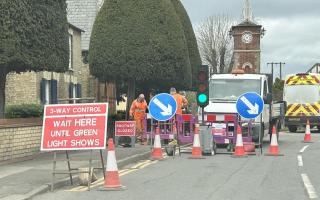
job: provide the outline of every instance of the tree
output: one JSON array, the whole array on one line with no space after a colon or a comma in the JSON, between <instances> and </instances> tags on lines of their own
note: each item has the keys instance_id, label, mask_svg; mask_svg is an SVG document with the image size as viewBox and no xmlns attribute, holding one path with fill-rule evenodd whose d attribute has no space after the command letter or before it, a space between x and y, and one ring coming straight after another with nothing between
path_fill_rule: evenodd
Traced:
<instances>
[{"instance_id":1,"label":"tree","mask_svg":"<svg viewBox=\"0 0 320 200\"><path fill-rule=\"evenodd\" d=\"M65 0L2 0L0 3L0 118L4 117L5 97L5 87L6 77L9 72L42 71L43 70L61 72L66 70L68 66L69 55L68 38L68 24L66 14L66 4Z\"/></svg>"},{"instance_id":2,"label":"tree","mask_svg":"<svg viewBox=\"0 0 320 200\"><path fill-rule=\"evenodd\" d=\"M171 0L159 0L155 1L145 0L105 0L104 4L101 9L96 19L94 24L90 41L89 58L90 70L93 75L101 80L111 80L119 82L125 81L128 85L128 106L132 102L135 92L135 86L136 82L154 86L161 88L173 86L184 88L191 88L191 68L187 43L183 27L172 3Z\"/></svg>"},{"instance_id":3,"label":"tree","mask_svg":"<svg viewBox=\"0 0 320 200\"><path fill-rule=\"evenodd\" d=\"M187 42L189 56L192 72L193 81L192 82L194 87L197 79L197 75L198 71L197 70L198 66L202 64L197 42L195 34L189 17L188 14L185 9L180 0L171 0L175 8L177 14L180 19L184 32Z\"/></svg>"},{"instance_id":4,"label":"tree","mask_svg":"<svg viewBox=\"0 0 320 200\"><path fill-rule=\"evenodd\" d=\"M229 17L225 15L218 15L210 17L205 21L197 27L197 38L199 46L200 52L203 62L209 65L210 69L210 74L227 72L233 66L229 65L232 63L233 45L231 38L229 36L229 32L230 28L233 24Z\"/></svg>"},{"instance_id":5,"label":"tree","mask_svg":"<svg viewBox=\"0 0 320 200\"><path fill-rule=\"evenodd\" d=\"M282 101L283 99L283 92L284 84L284 80L279 79L281 78L276 78L274 83L273 84L273 100L276 101Z\"/></svg>"}]
</instances>

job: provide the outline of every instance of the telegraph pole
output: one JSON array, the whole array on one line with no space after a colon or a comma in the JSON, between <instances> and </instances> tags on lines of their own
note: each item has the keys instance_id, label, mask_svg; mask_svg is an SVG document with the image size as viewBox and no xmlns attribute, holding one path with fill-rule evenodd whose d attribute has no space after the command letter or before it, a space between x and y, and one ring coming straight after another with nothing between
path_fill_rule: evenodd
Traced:
<instances>
[{"instance_id":1,"label":"telegraph pole","mask_svg":"<svg viewBox=\"0 0 320 200\"><path fill-rule=\"evenodd\" d=\"M274 79L273 73L274 75L274 65L279 65L280 67L280 80L282 80L282 66L283 66L286 64L283 62L274 63L276 62L270 62L272 63L267 63L267 65L271 65L271 68L272 80L274 80L273 77Z\"/></svg>"}]
</instances>

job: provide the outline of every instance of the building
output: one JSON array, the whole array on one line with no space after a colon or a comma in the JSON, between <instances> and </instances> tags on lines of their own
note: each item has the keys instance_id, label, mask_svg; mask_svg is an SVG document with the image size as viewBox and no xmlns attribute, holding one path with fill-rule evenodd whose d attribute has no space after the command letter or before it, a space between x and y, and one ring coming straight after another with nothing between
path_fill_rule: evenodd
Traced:
<instances>
[{"instance_id":1,"label":"building","mask_svg":"<svg viewBox=\"0 0 320 200\"><path fill-rule=\"evenodd\" d=\"M92 85L92 78L90 74L88 66L83 64L81 53L81 35L83 30L69 23L69 45L70 51L69 68L67 72L63 73L47 72L48 71L39 72L11 73L7 75L6 88L6 105L33 104L47 104L58 103L58 99L64 99L80 97L91 97L94 95L91 89Z\"/></svg>"},{"instance_id":2,"label":"building","mask_svg":"<svg viewBox=\"0 0 320 200\"><path fill-rule=\"evenodd\" d=\"M91 33L95 19L98 13L104 2L104 0L67 0L67 13L68 21L73 24L85 31L82 35L81 44L81 48L83 60L85 65L89 68L88 59L87 59L90 43L90 39ZM92 82L91 90L93 91L93 95L98 102L109 102L109 113L116 113L116 88L115 83L111 82L101 82L97 79Z\"/></svg>"},{"instance_id":3,"label":"building","mask_svg":"<svg viewBox=\"0 0 320 200\"><path fill-rule=\"evenodd\" d=\"M229 33L233 36L234 42L234 51L233 56L234 62L233 69L243 69L247 73L260 73L261 51L260 41L264 33L264 29L262 26L255 23L252 15L252 11L249 0L245 0L245 5L243 11L243 19L241 23L232 27Z\"/></svg>"}]
</instances>

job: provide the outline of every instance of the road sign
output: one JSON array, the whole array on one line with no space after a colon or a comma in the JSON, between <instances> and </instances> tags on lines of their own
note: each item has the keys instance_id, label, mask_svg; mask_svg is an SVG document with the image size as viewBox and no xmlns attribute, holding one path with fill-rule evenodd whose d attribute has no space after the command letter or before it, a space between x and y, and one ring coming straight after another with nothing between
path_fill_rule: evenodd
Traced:
<instances>
[{"instance_id":1,"label":"road sign","mask_svg":"<svg viewBox=\"0 0 320 200\"><path fill-rule=\"evenodd\" d=\"M108 107L108 103L95 103L93 104L70 104L50 105L46 105L44 111L44 115L41 145L41 151L64 150L100 149L105 149L106 145L107 125Z\"/></svg>"},{"instance_id":2,"label":"road sign","mask_svg":"<svg viewBox=\"0 0 320 200\"><path fill-rule=\"evenodd\" d=\"M127 136L134 137L135 135L136 126L135 121L116 121L115 124L115 136Z\"/></svg>"},{"instance_id":3,"label":"road sign","mask_svg":"<svg viewBox=\"0 0 320 200\"><path fill-rule=\"evenodd\" d=\"M264 108L264 102L260 95L254 92L247 92L249 93L245 93L240 96L239 97L236 104L236 107L238 114L244 118L249 119L253 119L260 115L262 112Z\"/></svg>"},{"instance_id":4,"label":"road sign","mask_svg":"<svg viewBox=\"0 0 320 200\"><path fill-rule=\"evenodd\" d=\"M173 96L169 94L165 93L162 93L157 95L152 98L149 104L149 112L152 117L153 118L159 121L166 121L170 119L175 115L177 108L177 104Z\"/></svg>"}]
</instances>

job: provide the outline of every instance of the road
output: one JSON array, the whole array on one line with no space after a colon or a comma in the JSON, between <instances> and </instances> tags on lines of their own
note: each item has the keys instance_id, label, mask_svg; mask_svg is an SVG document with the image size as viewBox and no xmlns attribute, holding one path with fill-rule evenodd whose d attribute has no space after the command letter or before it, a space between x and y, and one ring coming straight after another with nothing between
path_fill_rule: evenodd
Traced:
<instances>
[{"instance_id":1,"label":"road","mask_svg":"<svg viewBox=\"0 0 320 200\"><path fill-rule=\"evenodd\" d=\"M181 157L168 158L163 161L144 161L133 166L128 166L127 169L120 171L122 184L128 188L123 191L99 191L99 184L91 191L85 191L85 187L66 188L50 193L43 194L34 198L36 200L52 200L54 199L65 200L109 199L126 200L130 199L135 200L161 200L165 199L176 200L193 200L197 199L202 200L269 200L273 199L278 200L299 200L316 199L320 191L320 175L319 170L320 158L319 153L320 149L319 134L312 134L312 139L315 143L302 143L303 137L303 133L290 133L284 132L280 134L280 139L279 143L281 152L285 156L273 157L261 155L242 158L233 158L229 155L223 154L208 157L199 160L189 159L190 154L184 152ZM267 141L265 141L264 148L265 153L268 147Z\"/></svg>"}]
</instances>

